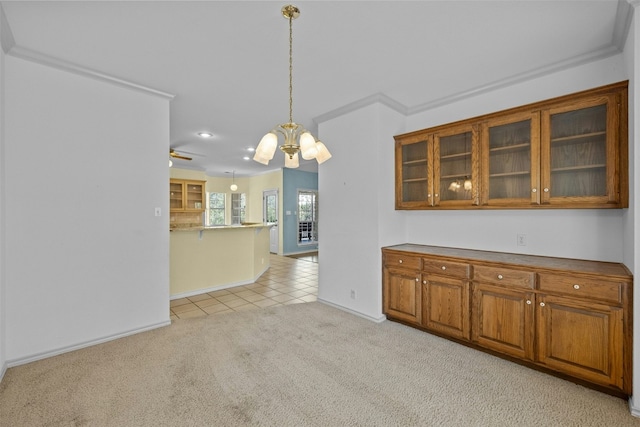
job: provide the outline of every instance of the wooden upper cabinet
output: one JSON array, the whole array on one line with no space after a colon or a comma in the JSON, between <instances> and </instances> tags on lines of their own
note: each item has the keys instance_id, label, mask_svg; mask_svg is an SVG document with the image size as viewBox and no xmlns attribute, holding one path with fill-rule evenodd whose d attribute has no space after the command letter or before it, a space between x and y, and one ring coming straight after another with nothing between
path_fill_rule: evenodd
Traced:
<instances>
[{"instance_id":1,"label":"wooden upper cabinet","mask_svg":"<svg viewBox=\"0 0 640 427\"><path fill-rule=\"evenodd\" d=\"M478 143L478 126L462 125L448 127L427 133L422 132L406 137L396 138L396 208L401 209L418 209L442 206L459 207L470 206L478 203L478 173L479 167L478 152L472 148Z\"/></svg>"},{"instance_id":2,"label":"wooden upper cabinet","mask_svg":"<svg viewBox=\"0 0 640 427\"><path fill-rule=\"evenodd\" d=\"M432 139L425 134L424 137L414 138L396 141L396 207L407 209L425 208L432 205L432 182L430 178L429 164L432 157Z\"/></svg>"},{"instance_id":3,"label":"wooden upper cabinet","mask_svg":"<svg viewBox=\"0 0 640 427\"><path fill-rule=\"evenodd\" d=\"M594 89L449 124L396 136L396 209L477 209L538 208L628 208L628 82L624 81Z\"/></svg>"},{"instance_id":4,"label":"wooden upper cabinet","mask_svg":"<svg viewBox=\"0 0 640 427\"><path fill-rule=\"evenodd\" d=\"M626 206L628 202L621 188L621 170L627 168L626 143L626 130L624 137L621 132L621 113L623 98L626 106L626 96L619 92L584 98L575 102L568 101L563 104L542 111L542 194L542 204L565 205L586 204L593 207L600 205L605 207L610 204L617 207ZM624 150L619 141L625 141Z\"/></svg>"},{"instance_id":5,"label":"wooden upper cabinet","mask_svg":"<svg viewBox=\"0 0 640 427\"><path fill-rule=\"evenodd\" d=\"M487 120L483 125L482 139L483 169L482 204L492 206L523 206L539 204L539 150L540 142L539 131L540 125L539 112L526 112L502 116Z\"/></svg>"},{"instance_id":6,"label":"wooden upper cabinet","mask_svg":"<svg viewBox=\"0 0 640 427\"><path fill-rule=\"evenodd\" d=\"M464 125L440 131L434 134L433 139L434 153L433 158L434 162L433 173L434 191L433 206L470 206L478 203L478 152L472 148L478 144L478 132L476 126Z\"/></svg>"},{"instance_id":7,"label":"wooden upper cabinet","mask_svg":"<svg viewBox=\"0 0 640 427\"><path fill-rule=\"evenodd\" d=\"M202 212L205 208L205 181L170 179L170 210L173 212Z\"/></svg>"}]
</instances>

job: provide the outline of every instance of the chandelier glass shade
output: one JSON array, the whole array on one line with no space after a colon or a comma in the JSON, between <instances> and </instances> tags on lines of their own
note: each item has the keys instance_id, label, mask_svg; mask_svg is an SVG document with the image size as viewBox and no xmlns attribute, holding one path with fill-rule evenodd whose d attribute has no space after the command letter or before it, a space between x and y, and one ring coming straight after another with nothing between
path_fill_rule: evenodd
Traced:
<instances>
[{"instance_id":1,"label":"chandelier glass shade","mask_svg":"<svg viewBox=\"0 0 640 427\"><path fill-rule=\"evenodd\" d=\"M292 21L298 17L300 13L299 9L295 6L291 5L286 5L281 10L283 15L289 22L289 123L279 124L262 138L256 149L253 159L261 164L268 165L269 161L273 159L278 143L278 135L283 135L284 143L280 146L280 150L285 154L285 167L290 168L297 168L299 165L299 155L306 160L310 160L315 159L320 164L331 158L331 154L323 143L315 139L315 137L302 126L293 121L292 107L293 103L292 90L292 48L293 44L292 29Z\"/></svg>"}]
</instances>

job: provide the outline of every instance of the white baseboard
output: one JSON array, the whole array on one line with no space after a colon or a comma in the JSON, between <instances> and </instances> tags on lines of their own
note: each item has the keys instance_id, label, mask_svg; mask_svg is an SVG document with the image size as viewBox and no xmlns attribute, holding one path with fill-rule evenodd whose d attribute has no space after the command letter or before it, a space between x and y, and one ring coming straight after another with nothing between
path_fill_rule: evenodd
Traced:
<instances>
[{"instance_id":1,"label":"white baseboard","mask_svg":"<svg viewBox=\"0 0 640 427\"><path fill-rule=\"evenodd\" d=\"M101 338L80 343L71 346L63 347L57 349L36 354L16 359L10 360L6 363L6 367L9 368L25 364L44 359L62 354L81 349L111 341L128 336L170 325L171 321L167 320L162 322L112 335L106 336Z\"/></svg>"},{"instance_id":2,"label":"white baseboard","mask_svg":"<svg viewBox=\"0 0 640 427\"><path fill-rule=\"evenodd\" d=\"M380 323L386 320L386 316L382 315L381 317L376 318L353 310L338 304L336 304L320 298L318 298L317 301L330 306L341 310L365 319L372 321L376 323Z\"/></svg>"},{"instance_id":3,"label":"white baseboard","mask_svg":"<svg viewBox=\"0 0 640 427\"><path fill-rule=\"evenodd\" d=\"M630 396L628 400L629 407L631 415L635 417L640 417L640 408L634 406L633 400L633 396Z\"/></svg>"},{"instance_id":4,"label":"white baseboard","mask_svg":"<svg viewBox=\"0 0 640 427\"><path fill-rule=\"evenodd\" d=\"M5 364L4 362L0 368L0 383L1 383L4 376L8 368L6 361Z\"/></svg>"},{"instance_id":5,"label":"white baseboard","mask_svg":"<svg viewBox=\"0 0 640 427\"><path fill-rule=\"evenodd\" d=\"M244 285L251 284L255 283L260 277L263 274L267 271L270 266L265 266L254 278L249 280L218 285L212 287L190 291L172 295L170 296L170 300L172 300L199 295L205 293L217 291Z\"/></svg>"}]
</instances>

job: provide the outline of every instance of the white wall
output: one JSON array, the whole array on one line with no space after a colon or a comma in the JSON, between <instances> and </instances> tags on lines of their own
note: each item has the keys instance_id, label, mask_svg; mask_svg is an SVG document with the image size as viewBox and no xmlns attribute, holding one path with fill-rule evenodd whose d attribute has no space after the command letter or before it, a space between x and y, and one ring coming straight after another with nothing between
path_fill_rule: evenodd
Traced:
<instances>
[{"instance_id":1,"label":"white wall","mask_svg":"<svg viewBox=\"0 0 640 427\"><path fill-rule=\"evenodd\" d=\"M165 99L8 56L5 60L5 200L6 356L9 366L169 323L168 179L167 152L169 148L169 101ZM162 208L162 217L154 217L154 207Z\"/></svg>"},{"instance_id":2,"label":"white wall","mask_svg":"<svg viewBox=\"0 0 640 427\"><path fill-rule=\"evenodd\" d=\"M4 214L5 204L4 200L5 196L5 137L4 138L5 124L4 113L5 87L4 83L5 77L5 51L0 47L0 381L2 379L7 367L6 362L6 295L5 264L5 221ZM4 12L0 4L0 35L5 29Z\"/></svg>"},{"instance_id":3,"label":"white wall","mask_svg":"<svg viewBox=\"0 0 640 427\"><path fill-rule=\"evenodd\" d=\"M321 166L319 173L319 188L323 195L321 207L323 238L320 244L320 271L319 298L373 318L381 317L381 288L380 247L407 242L415 243L588 259L624 261L625 210L617 209L549 210L393 211L394 197L394 146L393 135L463 119L628 79L627 71L621 54L607 59L584 65L420 113L404 119L395 113L379 114L390 110L380 104L372 105L320 124L319 130L323 141L330 143L333 158ZM527 247L516 246L517 233L527 233ZM351 288L357 291L357 300L350 299Z\"/></svg>"},{"instance_id":4,"label":"white wall","mask_svg":"<svg viewBox=\"0 0 640 427\"><path fill-rule=\"evenodd\" d=\"M630 137L629 152L629 207L624 218L624 263L636 274L640 269L640 261L636 255L640 252L640 212L637 208L637 198L635 189L640 186L640 176L636 167L640 164L640 150L635 149L640 138L640 129L637 125L636 111L640 111L640 88L634 78L630 78L629 90L629 133ZM633 19L625 46L625 58L628 76L636 76L637 70L640 70L640 20L635 14L639 10L636 3ZM640 390L640 328L635 327L633 337L633 390ZM640 292L634 291L634 319L640 319ZM631 411L636 416L640 416L640 399L636 396L630 400ZM636 287L639 279L636 276Z\"/></svg>"},{"instance_id":5,"label":"white wall","mask_svg":"<svg viewBox=\"0 0 640 427\"><path fill-rule=\"evenodd\" d=\"M375 104L320 124L319 133L334 157L319 166L319 192L321 196L320 211L322 234L319 244L319 299L348 309L370 318L381 319L381 247L394 242L394 236L403 235L404 226L402 217L394 209L394 178L393 163L393 135L403 131L404 118L381 104ZM356 299L350 298L351 289L356 292Z\"/></svg>"},{"instance_id":6,"label":"white wall","mask_svg":"<svg viewBox=\"0 0 640 427\"><path fill-rule=\"evenodd\" d=\"M624 221L626 210L583 209L575 210L419 211L406 213L407 229L404 240L413 243L459 247L552 256L612 261L623 261ZM629 79L622 54L609 58L508 87L414 115L408 118L408 132L476 116ZM519 232L527 235L527 246L516 246L516 236ZM393 167L390 161L388 167Z\"/></svg>"}]
</instances>

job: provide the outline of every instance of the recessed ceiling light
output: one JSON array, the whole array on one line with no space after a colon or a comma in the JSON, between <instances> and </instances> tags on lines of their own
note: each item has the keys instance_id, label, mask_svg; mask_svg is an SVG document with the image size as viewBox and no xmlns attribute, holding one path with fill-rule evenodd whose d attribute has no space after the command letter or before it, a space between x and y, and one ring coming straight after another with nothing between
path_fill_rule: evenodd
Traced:
<instances>
[{"instance_id":1,"label":"recessed ceiling light","mask_svg":"<svg viewBox=\"0 0 640 427\"><path fill-rule=\"evenodd\" d=\"M244 155L243 160L250 160L250 157L249 156L245 156Z\"/></svg>"},{"instance_id":2,"label":"recessed ceiling light","mask_svg":"<svg viewBox=\"0 0 640 427\"><path fill-rule=\"evenodd\" d=\"M209 138L213 137L213 134L209 132L198 132L198 135L203 138Z\"/></svg>"},{"instance_id":3,"label":"recessed ceiling light","mask_svg":"<svg viewBox=\"0 0 640 427\"><path fill-rule=\"evenodd\" d=\"M255 148L253 147L249 147L248 146L247 151L252 152L256 151L255 150Z\"/></svg>"}]
</instances>

